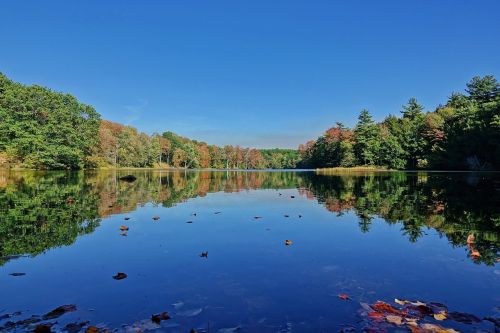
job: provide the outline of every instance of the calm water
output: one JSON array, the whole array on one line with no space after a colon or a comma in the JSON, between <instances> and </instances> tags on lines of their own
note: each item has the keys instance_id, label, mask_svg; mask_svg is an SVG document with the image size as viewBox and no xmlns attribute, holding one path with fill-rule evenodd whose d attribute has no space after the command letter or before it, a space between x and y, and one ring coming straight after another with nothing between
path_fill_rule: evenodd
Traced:
<instances>
[{"instance_id":1,"label":"calm water","mask_svg":"<svg viewBox=\"0 0 500 333\"><path fill-rule=\"evenodd\" d=\"M133 172L138 179L131 183L118 180L126 172L72 173L0 173L0 326L9 331L28 331L45 322L55 323L51 331L62 331L67 324L84 322L82 332L90 325L117 331L204 332L332 332L367 329L405 332L409 326L389 324L384 318L371 318L369 306L380 300L402 309L393 299L444 303L449 311L463 314L437 322L431 315L419 317L418 324L432 323L462 331L494 331L493 319L500 317L500 267L498 262L500 243L500 174L474 173L380 173L348 175L320 175L313 172L139 172ZM77 310L44 320L42 316L57 307L71 303ZM166 311L173 318L154 324L151 316ZM490 319L465 324L467 314ZM127 273L127 278L118 281L111 277L120 272ZM476 241L467 247L466 239L473 233ZM129 228L125 237L119 227L123 225ZM349 300L339 299L338 294L348 294ZM292 245L286 246L284 240L292 240ZM208 258L199 256L207 250Z\"/></svg>"}]
</instances>

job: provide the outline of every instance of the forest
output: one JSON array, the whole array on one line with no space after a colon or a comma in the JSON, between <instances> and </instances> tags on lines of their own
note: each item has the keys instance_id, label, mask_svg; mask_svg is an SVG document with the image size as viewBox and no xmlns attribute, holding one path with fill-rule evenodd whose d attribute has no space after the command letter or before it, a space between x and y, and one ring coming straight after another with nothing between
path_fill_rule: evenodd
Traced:
<instances>
[{"instance_id":1,"label":"forest","mask_svg":"<svg viewBox=\"0 0 500 333\"><path fill-rule=\"evenodd\" d=\"M378 124L374 121L368 110L364 109L360 112L357 123L354 128L347 128L341 122L329 129L317 139L300 145L301 165L305 167L323 168L363 166L380 166L392 169L480 170L500 170L500 92L499 84L493 76L488 75L483 77L474 77L466 86L466 94L452 93L444 105L439 105L433 112L424 112L424 107L414 98L410 98L407 104L402 107L401 117L390 115Z\"/></svg>"},{"instance_id":2,"label":"forest","mask_svg":"<svg viewBox=\"0 0 500 333\"><path fill-rule=\"evenodd\" d=\"M378 123L374 121L368 110L362 110L354 128L349 128L340 123L329 129L321 137L301 145L296 149L257 149L228 145L221 147L183 137L169 131L150 135L140 132L136 128L101 119L100 114L91 106L81 103L73 95L56 92L38 85L28 86L14 82L0 72L0 166L39 169L82 169L126 167L259 169L318 168L373 166L394 169L483 170L500 170L500 85L493 76L475 77L467 83L465 93L452 93L445 104L438 106L434 111L426 112L414 97L401 109L401 116L390 115Z\"/></svg>"}]
</instances>

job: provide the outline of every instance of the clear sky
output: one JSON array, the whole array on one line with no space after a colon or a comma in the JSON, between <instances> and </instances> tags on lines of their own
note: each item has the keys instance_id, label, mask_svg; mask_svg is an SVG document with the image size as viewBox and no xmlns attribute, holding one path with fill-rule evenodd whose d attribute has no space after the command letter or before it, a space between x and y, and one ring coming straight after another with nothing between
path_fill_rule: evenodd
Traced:
<instances>
[{"instance_id":1,"label":"clear sky","mask_svg":"<svg viewBox=\"0 0 500 333\"><path fill-rule=\"evenodd\" d=\"M337 121L353 127L360 109L368 108L376 120L382 120L388 113L397 114L408 98L414 96L430 111L443 102L452 91L462 91L471 76L492 74L500 79L500 0L335 1L291 0L115 1L50 1L3 0L0 4L0 71L15 80L28 84L35 83L75 95L82 102L93 105L103 118L134 126L147 133L170 131L212 144L237 144L255 147L296 147L300 143L315 138Z\"/></svg>"}]
</instances>

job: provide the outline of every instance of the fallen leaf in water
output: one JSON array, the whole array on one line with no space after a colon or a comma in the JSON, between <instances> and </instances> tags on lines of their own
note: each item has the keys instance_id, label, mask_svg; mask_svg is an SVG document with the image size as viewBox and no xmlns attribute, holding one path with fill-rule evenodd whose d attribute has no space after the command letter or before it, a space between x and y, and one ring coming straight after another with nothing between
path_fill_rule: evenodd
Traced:
<instances>
[{"instance_id":1,"label":"fallen leaf in water","mask_svg":"<svg viewBox=\"0 0 500 333\"><path fill-rule=\"evenodd\" d=\"M408 306L408 309L412 311L413 311L414 314L420 317L424 317L428 315L433 315L434 311L428 306L424 304L422 305L418 305L418 306L411 304L413 305Z\"/></svg>"},{"instance_id":2,"label":"fallen leaf in water","mask_svg":"<svg viewBox=\"0 0 500 333\"><path fill-rule=\"evenodd\" d=\"M80 332L80 330L90 322L86 321L85 322L77 323L70 323L65 326L64 330L68 332L69 333L76 333Z\"/></svg>"},{"instance_id":3,"label":"fallen leaf in water","mask_svg":"<svg viewBox=\"0 0 500 333\"><path fill-rule=\"evenodd\" d=\"M158 216L154 216L152 219L156 221L160 219L160 217Z\"/></svg>"},{"instance_id":4,"label":"fallen leaf in water","mask_svg":"<svg viewBox=\"0 0 500 333\"><path fill-rule=\"evenodd\" d=\"M123 231L125 232L121 232L120 235L123 236L127 236L127 232Z\"/></svg>"},{"instance_id":5,"label":"fallen leaf in water","mask_svg":"<svg viewBox=\"0 0 500 333\"><path fill-rule=\"evenodd\" d=\"M400 305L405 305L410 303L409 301L405 300L395 299L394 302Z\"/></svg>"},{"instance_id":6,"label":"fallen leaf in water","mask_svg":"<svg viewBox=\"0 0 500 333\"><path fill-rule=\"evenodd\" d=\"M413 301L415 302L411 302L409 303L415 306L426 306L427 304L420 301Z\"/></svg>"},{"instance_id":7,"label":"fallen leaf in water","mask_svg":"<svg viewBox=\"0 0 500 333\"><path fill-rule=\"evenodd\" d=\"M208 258L208 251L204 252L203 251L200 255L200 257Z\"/></svg>"},{"instance_id":8,"label":"fallen leaf in water","mask_svg":"<svg viewBox=\"0 0 500 333\"><path fill-rule=\"evenodd\" d=\"M254 219L261 219L264 217L258 216L254 216Z\"/></svg>"},{"instance_id":9,"label":"fallen leaf in water","mask_svg":"<svg viewBox=\"0 0 500 333\"><path fill-rule=\"evenodd\" d=\"M291 198L295 198L296 197L292 195Z\"/></svg>"},{"instance_id":10,"label":"fallen leaf in water","mask_svg":"<svg viewBox=\"0 0 500 333\"><path fill-rule=\"evenodd\" d=\"M433 315L434 319L441 321L446 319L447 318L447 314L446 311L439 311L441 312L436 313Z\"/></svg>"},{"instance_id":11,"label":"fallen leaf in water","mask_svg":"<svg viewBox=\"0 0 500 333\"><path fill-rule=\"evenodd\" d=\"M97 333L99 332L99 328L95 326L89 326L85 331L85 333Z\"/></svg>"},{"instance_id":12,"label":"fallen leaf in water","mask_svg":"<svg viewBox=\"0 0 500 333\"><path fill-rule=\"evenodd\" d=\"M129 227L122 225L121 227L120 225L120 230L123 231L128 231L129 229Z\"/></svg>"},{"instance_id":13,"label":"fallen leaf in water","mask_svg":"<svg viewBox=\"0 0 500 333\"><path fill-rule=\"evenodd\" d=\"M284 217L287 218L290 216L286 214L285 213Z\"/></svg>"},{"instance_id":14,"label":"fallen leaf in water","mask_svg":"<svg viewBox=\"0 0 500 333\"><path fill-rule=\"evenodd\" d=\"M403 317L395 315L387 315L386 318L387 322L400 326L401 325L403 321Z\"/></svg>"},{"instance_id":15,"label":"fallen leaf in water","mask_svg":"<svg viewBox=\"0 0 500 333\"><path fill-rule=\"evenodd\" d=\"M130 220L130 217L125 217L124 220Z\"/></svg>"},{"instance_id":16,"label":"fallen leaf in water","mask_svg":"<svg viewBox=\"0 0 500 333\"><path fill-rule=\"evenodd\" d=\"M17 277L19 276L23 276L27 274L26 273L20 272L13 272L15 273L10 273L9 275Z\"/></svg>"},{"instance_id":17,"label":"fallen leaf in water","mask_svg":"<svg viewBox=\"0 0 500 333\"><path fill-rule=\"evenodd\" d=\"M222 212L218 211L216 212L213 213L215 214L220 214Z\"/></svg>"},{"instance_id":18,"label":"fallen leaf in water","mask_svg":"<svg viewBox=\"0 0 500 333\"><path fill-rule=\"evenodd\" d=\"M197 216L197 213L192 213L193 216Z\"/></svg>"},{"instance_id":19,"label":"fallen leaf in water","mask_svg":"<svg viewBox=\"0 0 500 333\"><path fill-rule=\"evenodd\" d=\"M394 314L404 316L407 314L407 311L402 311L397 309L393 307L389 304L381 301L377 301L375 304L371 305L372 309L373 309L379 312L382 312Z\"/></svg>"},{"instance_id":20,"label":"fallen leaf in water","mask_svg":"<svg viewBox=\"0 0 500 333\"><path fill-rule=\"evenodd\" d=\"M299 218L302 218L302 215L298 215Z\"/></svg>"},{"instance_id":21,"label":"fallen leaf in water","mask_svg":"<svg viewBox=\"0 0 500 333\"><path fill-rule=\"evenodd\" d=\"M475 236L473 234L469 234L466 241L468 245L469 244L473 244L475 241Z\"/></svg>"},{"instance_id":22,"label":"fallen leaf in water","mask_svg":"<svg viewBox=\"0 0 500 333\"><path fill-rule=\"evenodd\" d=\"M348 295L346 294L339 294L338 297L343 300L348 300L350 299Z\"/></svg>"},{"instance_id":23,"label":"fallen leaf in water","mask_svg":"<svg viewBox=\"0 0 500 333\"><path fill-rule=\"evenodd\" d=\"M50 323L46 324L41 324L37 325L33 331L35 333L49 333L53 332L52 329L51 329L54 324Z\"/></svg>"},{"instance_id":24,"label":"fallen leaf in water","mask_svg":"<svg viewBox=\"0 0 500 333\"><path fill-rule=\"evenodd\" d=\"M474 315L466 313L456 312L452 312L448 313L448 319L449 319L462 323L469 324L476 323L481 321L479 318Z\"/></svg>"},{"instance_id":25,"label":"fallen leaf in water","mask_svg":"<svg viewBox=\"0 0 500 333\"><path fill-rule=\"evenodd\" d=\"M151 319L154 323L159 324L160 324L161 321L170 319L171 318L168 313L169 312L163 312L159 314L152 315Z\"/></svg>"},{"instance_id":26,"label":"fallen leaf in water","mask_svg":"<svg viewBox=\"0 0 500 333\"><path fill-rule=\"evenodd\" d=\"M380 312L372 311L373 312L369 312L368 315L371 318L380 319L385 317L385 315L384 314Z\"/></svg>"},{"instance_id":27,"label":"fallen leaf in water","mask_svg":"<svg viewBox=\"0 0 500 333\"><path fill-rule=\"evenodd\" d=\"M126 274L122 272L118 272L117 274L113 276L113 279L118 280L124 279L127 278L127 274Z\"/></svg>"},{"instance_id":28,"label":"fallen leaf in water","mask_svg":"<svg viewBox=\"0 0 500 333\"><path fill-rule=\"evenodd\" d=\"M191 224L194 222L192 221L188 221L185 223Z\"/></svg>"},{"instance_id":29,"label":"fallen leaf in water","mask_svg":"<svg viewBox=\"0 0 500 333\"><path fill-rule=\"evenodd\" d=\"M292 245L292 241L287 239L286 241L285 239L285 245L287 246Z\"/></svg>"},{"instance_id":30,"label":"fallen leaf in water","mask_svg":"<svg viewBox=\"0 0 500 333\"><path fill-rule=\"evenodd\" d=\"M50 319L54 319L59 317L66 313L76 311L76 306L72 304L68 304L70 305L63 305L58 307L46 314L42 317L45 320Z\"/></svg>"}]
</instances>

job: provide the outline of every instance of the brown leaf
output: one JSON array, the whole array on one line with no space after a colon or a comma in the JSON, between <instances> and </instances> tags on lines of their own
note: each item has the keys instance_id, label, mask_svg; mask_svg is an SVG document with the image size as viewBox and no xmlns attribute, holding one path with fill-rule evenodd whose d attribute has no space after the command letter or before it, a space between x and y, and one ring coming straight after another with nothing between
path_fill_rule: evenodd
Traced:
<instances>
[{"instance_id":1,"label":"brown leaf","mask_svg":"<svg viewBox=\"0 0 500 333\"><path fill-rule=\"evenodd\" d=\"M54 319L59 317L68 312L72 312L77 310L76 306L72 304L68 305L63 305L56 308L51 311L43 316L42 318L45 320L50 319Z\"/></svg>"},{"instance_id":2,"label":"brown leaf","mask_svg":"<svg viewBox=\"0 0 500 333\"><path fill-rule=\"evenodd\" d=\"M122 272L118 272L117 274L113 276L113 279L118 280L124 279L127 278L127 274L126 274Z\"/></svg>"},{"instance_id":3,"label":"brown leaf","mask_svg":"<svg viewBox=\"0 0 500 333\"><path fill-rule=\"evenodd\" d=\"M154 323L159 324L163 320L167 320L171 318L168 313L169 312L163 312L159 314L152 315L151 319Z\"/></svg>"},{"instance_id":4,"label":"brown leaf","mask_svg":"<svg viewBox=\"0 0 500 333\"><path fill-rule=\"evenodd\" d=\"M343 300L348 300L350 299L348 295L346 294L339 294L338 297Z\"/></svg>"},{"instance_id":5,"label":"brown leaf","mask_svg":"<svg viewBox=\"0 0 500 333\"><path fill-rule=\"evenodd\" d=\"M99 328L95 326L89 326L85 331L85 333L97 333L99 332Z\"/></svg>"},{"instance_id":6,"label":"brown leaf","mask_svg":"<svg viewBox=\"0 0 500 333\"><path fill-rule=\"evenodd\" d=\"M51 328L54 324L48 323L50 324L41 324L37 325L33 331L35 333L51 333L53 332Z\"/></svg>"},{"instance_id":7,"label":"brown leaf","mask_svg":"<svg viewBox=\"0 0 500 333\"><path fill-rule=\"evenodd\" d=\"M292 241L287 239L286 241L285 239L285 245L288 246L292 245Z\"/></svg>"},{"instance_id":8,"label":"brown leaf","mask_svg":"<svg viewBox=\"0 0 500 333\"><path fill-rule=\"evenodd\" d=\"M403 321L403 317L395 315L387 315L386 318L387 322L400 326L401 325Z\"/></svg>"},{"instance_id":9,"label":"brown leaf","mask_svg":"<svg viewBox=\"0 0 500 333\"><path fill-rule=\"evenodd\" d=\"M120 230L123 231L128 231L129 229L129 227L122 225L121 227L120 225Z\"/></svg>"}]
</instances>

